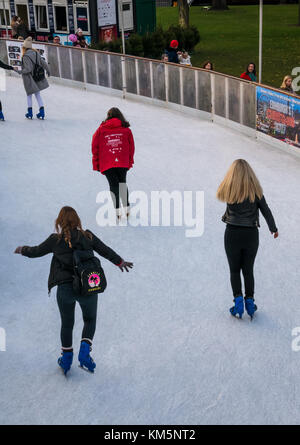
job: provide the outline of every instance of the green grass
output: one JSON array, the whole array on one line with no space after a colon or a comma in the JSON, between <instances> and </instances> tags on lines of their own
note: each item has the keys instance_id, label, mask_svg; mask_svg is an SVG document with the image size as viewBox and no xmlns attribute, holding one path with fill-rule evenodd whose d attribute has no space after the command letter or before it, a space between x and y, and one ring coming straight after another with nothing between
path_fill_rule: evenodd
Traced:
<instances>
[{"instance_id":1,"label":"green grass","mask_svg":"<svg viewBox=\"0 0 300 445\"><path fill-rule=\"evenodd\" d=\"M201 67L204 61L208 59L214 63L214 69L220 72L238 76L243 72L249 61L254 61L258 67L258 46L259 12L258 6L232 6L226 11L210 11L206 12L200 7L195 6L190 8L190 25L196 25L200 32L201 40L195 49L192 59L193 65ZM264 6L263 53L262 82L275 87L279 87L284 76L291 73L293 67L300 66L300 26L296 26L298 14L298 4L291 5L270 5ZM169 7L165 8L157 8L157 24L167 28L172 24L178 24L178 9Z\"/></svg>"}]
</instances>

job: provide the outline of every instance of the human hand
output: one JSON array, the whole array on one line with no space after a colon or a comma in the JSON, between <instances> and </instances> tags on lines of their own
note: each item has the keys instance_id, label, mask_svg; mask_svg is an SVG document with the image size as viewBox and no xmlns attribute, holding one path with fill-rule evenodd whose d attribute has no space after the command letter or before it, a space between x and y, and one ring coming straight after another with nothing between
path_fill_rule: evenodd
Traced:
<instances>
[{"instance_id":1,"label":"human hand","mask_svg":"<svg viewBox=\"0 0 300 445\"><path fill-rule=\"evenodd\" d=\"M128 268L132 269L131 268L133 267L133 263L131 262L121 261L123 262L119 265L118 266L122 272L123 272L125 268L126 272L129 272Z\"/></svg>"},{"instance_id":2,"label":"human hand","mask_svg":"<svg viewBox=\"0 0 300 445\"><path fill-rule=\"evenodd\" d=\"M14 253L17 254L22 254L22 250L23 246L19 246L15 249Z\"/></svg>"},{"instance_id":3,"label":"human hand","mask_svg":"<svg viewBox=\"0 0 300 445\"><path fill-rule=\"evenodd\" d=\"M274 236L274 239L278 238L279 234L278 231L274 233L271 234Z\"/></svg>"}]
</instances>

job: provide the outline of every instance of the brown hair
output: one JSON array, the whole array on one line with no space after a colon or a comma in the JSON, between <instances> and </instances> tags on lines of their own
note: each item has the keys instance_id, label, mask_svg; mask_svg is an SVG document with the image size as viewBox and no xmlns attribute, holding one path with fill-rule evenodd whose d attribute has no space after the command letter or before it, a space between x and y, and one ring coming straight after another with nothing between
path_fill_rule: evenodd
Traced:
<instances>
[{"instance_id":1,"label":"brown hair","mask_svg":"<svg viewBox=\"0 0 300 445\"><path fill-rule=\"evenodd\" d=\"M207 64L210 64L211 66L211 70L213 70L213 63L211 61L207 60L208 61L205 61L202 67L202 68L206 69L208 68L205 68Z\"/></svg>"},{"instance_id":2,"label":"brown hair","mask_svg":"<svg viewBox=\"0 0 300 445\"><path fill-rule=\"evenodd\" d=\"M81 221L77 213L73 208L68 206L64 206L60 211L58 216L55 222L55 229L59 236L59 241L63 236L66 243L72 248L71 239L71 230L77 229L81 233L87 238L91 239L92 235L88 232L84 231L82 228Z\"/></svg>"},{"instance_id":3,"label":"brown hair","mask_svg":"<svg viewBox=\"0 0 300 445\"><path fill-rule=\"evenodd\" d=\"M131 126L130 125L128 121L127 121L122 113L118 108L114 107L107 112L107 117L105 121L107 121L113 118L116 118L120 120L122 124L122 128L123 127L127 128Z\"/></svg>"},{"instance_id":4,"label":"brown hair","mask_svg":"<svg viewBox=\"0 0 300 445\"><path fill-rule=\"evenodd\" d=\"M233 162L218 189L217 193L217 197L220 201L230 203L228 204L240 203L247 199L254 203L256 197L261 199L263 195L263 190L253 170L247 161L242 159L238 159Z\"/></svg>"}]
</instances>

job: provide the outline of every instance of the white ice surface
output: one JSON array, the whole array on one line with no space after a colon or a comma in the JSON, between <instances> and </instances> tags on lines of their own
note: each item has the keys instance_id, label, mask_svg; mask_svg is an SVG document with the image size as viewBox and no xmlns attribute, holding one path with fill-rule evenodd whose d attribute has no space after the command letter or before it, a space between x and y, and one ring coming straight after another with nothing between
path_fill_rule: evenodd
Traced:
<instances>
[{"instance_id":1,"label":"white ice surface","mask_svg":"<svg viewBox=\"0 0 300 445\"><path fill-rule=\"evenodd\" d=\"M180 113L96 93L54 85L43 93L47 117L45 122L25 119L26 100L20 79L8 78L7 91L0 93L7 122L0 124L1 172L1 262L0 327L5 328L7 336L7 352L0 352L0 424L243 424L266 423L295 424L300 422L300 388L299 384L300 354L292 351L292 328L300 326L299 291L300 159L227 129ZM91 375L77 368L76 355L68 380L63 377L56 363L60 350L59 328L60 322L54 291L47 297L47 281L51 257L28 259L12 253L17 245L37 245L53 231L53 222L61 206L68 204L75 207L81 215L84 227L92 230L123 257L134 262L134 269L127 275L106 260L102 260L109 283L107 291L100 298L97 329L92 354L97 364L96 373ZM131 123L136 143L135 167L128 176L130 190L203 190L205 194L205 234L200 238L186 238L184 228L119 227L102 229L96 224L97 193L108 188L105 177L91 170L90 137L111 106L119 106ZM276 241L271 237L265 221L261 220L260 247L255 267L258 313L252 324L246 315L242 321L233 319L228 312L232 299L227 262L223 247L224 225L220 219L225 206L215 199L216 188L231 162L238 157L246 158L258 173L281 235ZM77 354L82 324L80 313L77 309L74 333L74 347Z\"/></svg>"}]
</instances>

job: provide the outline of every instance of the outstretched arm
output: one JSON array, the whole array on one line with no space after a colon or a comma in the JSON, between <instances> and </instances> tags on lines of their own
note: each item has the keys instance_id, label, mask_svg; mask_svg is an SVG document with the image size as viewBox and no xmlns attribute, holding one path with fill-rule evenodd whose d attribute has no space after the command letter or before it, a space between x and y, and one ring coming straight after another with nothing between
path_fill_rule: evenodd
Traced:
<instances>
[{"instance_id":1,"label":"outstretched arm","mask_svg":"<svg viewBox=\"0 0 300 445\"><path fill-rule=\"evenodd\" d=\"M116 252L106 245L98 238L91 232L90 233L92 234L93 248L99 255L105 258L110 261L114 264L119 267L123 273L124 269L128 272L128 268L132 268L133 267L133 263L124 261Z\"/></svg>"},{"instance_id":2,"label":"outstretched arm","mask_svg":"<svg viewBox=\"0 0 300 445\"><path fill-rule=\"evenodd\" d=\"M11 66L6 64L0 60L0 68L2 68L6 70L13 70L13 67Z\"/></svg>"},{"instance_id":3,"label":"outstretched arm","mask_svg":"<svg viewBox=\"0 0 300 445\"><path fill-rule=\"evenodd\" d=\"M274 218L270 209L266 201L264 195L258 202L258 206L266 221L271 232L272 233L276 234L275 239L278 235L278 230L276 226Z\"/></svg>"},{"instance_id":4,"label":"outstretched arm","mask_svg":"<svg viewBox=\"0 0 300 445\"><path fill-rule=\"evenodd\" d=\"M26 257L33 258L41 257L50 253L53 252L53 246L54 244L57 240L57 235L53 234L52 234L42 243L40 245L32 247L26 246L21 246L17 247L14 253L21 254Z\"/></svg>"}]
</instances>

